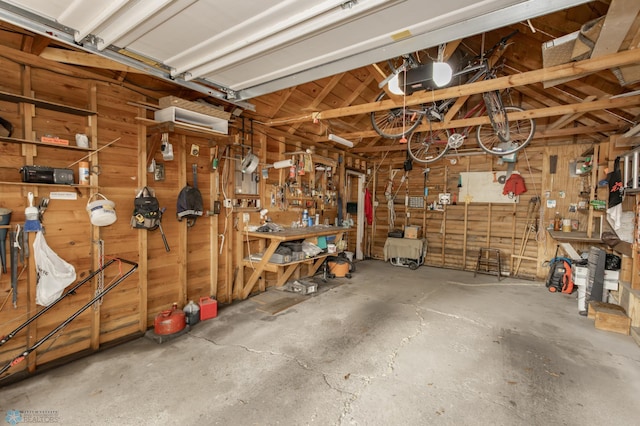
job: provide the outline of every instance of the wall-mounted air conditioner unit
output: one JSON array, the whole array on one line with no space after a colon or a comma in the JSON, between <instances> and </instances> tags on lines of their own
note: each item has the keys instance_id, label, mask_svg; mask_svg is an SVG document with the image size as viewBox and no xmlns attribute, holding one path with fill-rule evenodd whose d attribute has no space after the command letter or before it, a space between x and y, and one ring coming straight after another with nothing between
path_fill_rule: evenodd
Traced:
<instances>
[{"instance_id":1,"label":"wall-mounted air conditioner unit","mask_svg":"<svg viewBox=\"0 0 640 426\"><path fill-rule=\"evenodd\" d=\"M220 118L214 117L196 112L177 107L172 106L154 112L154 118L156 121L167 122L167 121L181 123L185 123L208 128L216 132L223 134L228 134L228 121Z\"/></svg>"}]
</instances>

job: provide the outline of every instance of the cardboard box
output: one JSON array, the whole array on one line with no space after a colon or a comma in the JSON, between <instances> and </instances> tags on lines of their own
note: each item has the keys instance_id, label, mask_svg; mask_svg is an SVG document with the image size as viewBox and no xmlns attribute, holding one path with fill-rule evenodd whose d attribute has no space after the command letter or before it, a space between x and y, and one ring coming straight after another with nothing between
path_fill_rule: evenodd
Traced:
<instances>
[{"instance_id":1,"label":"cardboard box","mask_svg":"<svg viewBox=\"0 0 640 426\"><path fill-rule=\"evenodd\" d=\"M595 312L595 328L601 330L613 332L622 334L629 335L630 326L631 320L624 312L617 309L601 308Z\"/></svg>"},{"instance_id":2,"label":"cardboard box","mask_svg":"<svg viewBox=\"0 0 640 426\"><path fill-rule=\"evenodd\" d=\"M404 238L411 239L421 239L422 237L422 230L420 226L405 226L404 231Z\"/></svg>"}]
</instances>

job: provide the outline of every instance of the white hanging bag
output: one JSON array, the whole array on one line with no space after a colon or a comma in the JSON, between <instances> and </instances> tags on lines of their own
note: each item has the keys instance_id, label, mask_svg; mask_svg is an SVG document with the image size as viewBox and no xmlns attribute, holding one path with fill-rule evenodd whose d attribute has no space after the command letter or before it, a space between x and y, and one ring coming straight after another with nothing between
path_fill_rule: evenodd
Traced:
<instances>
[{"instance_id":1,"label":"white hanging bag","mask_svg":"<svg viewBox=\"0 0 640 426\"><path fill-rule=\"evenodd\" d=\"M37 275L38 276L36 290L36 304L43 306L48 306L61 296L64 290L67 286L75 281L76 277L75 267L62 259L49 247L44 237L43 233L38 231L33 245Z\"/></svg>"}]
</instances>

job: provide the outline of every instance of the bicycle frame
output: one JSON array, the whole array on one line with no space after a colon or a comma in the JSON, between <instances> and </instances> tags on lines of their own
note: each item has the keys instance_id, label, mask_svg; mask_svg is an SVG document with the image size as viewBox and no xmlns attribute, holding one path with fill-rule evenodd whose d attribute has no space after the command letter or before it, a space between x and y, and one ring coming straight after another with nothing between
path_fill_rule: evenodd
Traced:
<instances>
[{"instance_id":1,"label":"bicycle frame","mask_svg":"<svg viewBox=\"0 0 640 426\"><path fill-rule=\"evenodd\" d=\"M528 118L520 118L509 121L508 114L522 112L522 108L504 105L499 91L491 90L482 94L482 100L465 112L463 119L485 115L489 117L489 123L466 127L462 129L443 128L439 125L437 130L421 128L417 130L424 118L428 123L445 121L445 112L451 115L459 111L449 109L459 98L441 100L430 105L425 104L412 108L396 107L386 111L375 111L371 113L371 123L376 132L384 137L392 139L402 138L406 141L409 155L418 162L428 163L436 161L444 156L449 148L458 149L464 142L472 127L476 127L477 142L481 149L489 154L503 156L513 154L526 146L532 140L535 130L535 120ZM503 38L490 49L480 56L472 63L454 74L453 77L473 73L463 84L468 84L486 79L495 78L500 65L495 65L491 59L495 50L505 47L507 42L518 31L515 31ZM402 65L398 69L406 69L419 62L410 57L404 57ZM388 94L383 91L376 97L376 102L384 101Z\"/></svg>"},{"instance_id":2,"label":"bicycle frame","mask_svg":"<svg viewBox=\"0 0 640 426\"><path fill-rule=\"evenodd\" d=\"M475 71L479 71L472 75L469 79L465 84L473 83L483 79L488 75L492 75L494 71L489 68L488 60L484 59L478 64L466 67L460 71L453 74L452 79L469 73ZM441 102L436 105L435 110L440 114L446 111L458 98L451 98ZM427 110L430 108L425 108L425 114L427 114Z\"/></svg>"}]
</instances>

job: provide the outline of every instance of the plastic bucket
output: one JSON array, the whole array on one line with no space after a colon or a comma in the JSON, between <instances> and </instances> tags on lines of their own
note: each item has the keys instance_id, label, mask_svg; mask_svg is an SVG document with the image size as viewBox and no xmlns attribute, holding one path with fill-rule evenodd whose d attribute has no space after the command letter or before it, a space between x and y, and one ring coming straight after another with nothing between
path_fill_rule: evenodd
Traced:
<instances>
[{"instance_id":1,"label":"plastic bucket","mask_svg":"<svg viewBox=\"0 0 640 426\"><path fill-rule=\"evenodd\" d=\"M10 224L11 214L12 214L12 210L5 208L0 208L0 225L8 225Z\"/></svg>"},{"instance_id":2,"label":"plastic bucket","mask_svg":"<svg viewBox=\"0 0 640 426\"><path fill-rule=\"evenodd\" d=\"M86 209L89 214L91 223L95 226L107 226L113 224L117 218L115 208L115 203L109 200L100 193L96 193L95 196L99 196L103 198L95 201L91 201L92 196L88 201Z\"/></svg>"}]
</instances>

